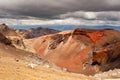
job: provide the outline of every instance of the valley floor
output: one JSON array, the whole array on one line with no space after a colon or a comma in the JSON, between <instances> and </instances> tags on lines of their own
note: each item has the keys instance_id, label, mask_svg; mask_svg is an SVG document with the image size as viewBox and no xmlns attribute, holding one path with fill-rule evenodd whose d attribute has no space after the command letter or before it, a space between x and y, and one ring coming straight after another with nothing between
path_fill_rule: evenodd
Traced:
<instances>
[{"instance_id":1,"label":"valley floor","mask_svg":"<svg viewBox=\"0 0 120 80\"><path fill-rule=\"evenodd\" d=\"M47 68L50 66L37 65L39 64L39 60L34 56L32 56L32 54L28 52L26 52L22 50L17 49L9 46L4 45L0 43L0 80L120 80L120 69L116 69L112 71L105 72L103 73L97 74L94 76L86 76L82 74L80 74L70 73L65 71L59 70L52 68Z\"/></svg>"},{"instance_id":2,"label":"valley floor","mask_svg":"<svg viewBox=\"0 0 120 80\"><path fill-rule=\"evenodd\" d=\"M32 68L32 64L31 66L28 60L27 62L25 59L25 57L28 57L26 56L30 54L28 53L17 49L11 48L11 47L0 44L0 80L95 80L91 77L90 77L80 74L71 73L63 71L52 69L54 68L49 68L41 66L42 65L37 65L36 67Z\"/></svg>"}]
</instances>

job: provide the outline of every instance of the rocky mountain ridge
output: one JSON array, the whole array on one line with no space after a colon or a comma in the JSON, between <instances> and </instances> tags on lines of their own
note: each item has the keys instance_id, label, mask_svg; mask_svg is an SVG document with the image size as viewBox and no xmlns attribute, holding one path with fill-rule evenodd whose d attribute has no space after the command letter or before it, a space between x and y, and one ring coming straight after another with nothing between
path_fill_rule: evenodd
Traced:
<instances>
[{"instance_id":1,"label":"rocky mountain ridge","mask_svg":"<svg viewBox=\"0 0 120 80\"><path fill-rule=\"evenodd\" d=\"M36 38L37 37L45 35L52 34L59 32L59 31L51 29L38 27L39 28L31 28L27 30L19 29L19 30L12 28L11 28L5 24L1 24L0 27L0 32L6 36L20 36L26 39Z\"/></svg>"},{"instance_id":2,"label":"rocky mountain ridge","mask_svg":"<svg viewBox=\"0 0 120 80\"><path fill-rule=\"evenodd\" d=\"M27 30L19 30L11 28L5 24L1 24L0 27L0 33L6 37L8 39L9 39L12 44L13 45L17 48L29 51L32 52L30 51L34 52L34 51L31 45L32 45L33 42L35 38L37 38L39 36L48 35L46 34L51 34L59 32L59 31L51 29L45 28L35 28L37 29L32 28Z\"/></svg>"},{"instance_id":3,"label":"rocky mountain ridge","mask_svg":"<svg viewBox=\"0 0 120 80\"><path fill-rule=\"evenodd\" d=\"M17 32L15 29L8 29L9 27L4 24L3 24L1 25L0 26L0 79L3 80L16 80L20 79L25 80L34 80L32 79L41 80L47 80L45 79L52 80L101 80L108 79L112 80L116 79L120 79L120 66L119 62L120 58L119 52L120 48L119 43L120 40L119 35L119 31L108 29L100 30L82 29L78 29L80 28L73 30L65 31L58 33L50 35L43 36L38 38L27 39L21 35L19 34L24 34L26 32L20 33L19 33L20 31ZM31 53L33 48L32 49L33 45L34 42L34 47L36 51L39 55ZM83 75L84 74L95 74L93 73L98 73L93 76L89 76ZM20 50L22 49L15 46L20 46L24 48L23 50ZM103 71L109 71L107 72L101 72ZM68 73L70 72L75 72L73 73ZM114 69L114 70L110 70L110 69Z\"/></svg>"},{"instance_id":4,"label":"rocky mountain ridge","mask_svg":"<svg viewBox=\"0 0 120 80\"><path fill-rule=\"evenodd\" d=\"M58 66L62 68L66 68L67 70L68 71L77 73L81 73L89 75L94 74L100 71L107 71L111 69L118 68L120 68L120 62L119 64L120 58L120 32L116 30L108 29L97 30L91 29L87 29L77 28L77 29L69 31L64 31L56 34L44 36L40 37L35 41L34 46L35 49L38 54L51 62L55 63Z\"/></svg>"}]
</instances>

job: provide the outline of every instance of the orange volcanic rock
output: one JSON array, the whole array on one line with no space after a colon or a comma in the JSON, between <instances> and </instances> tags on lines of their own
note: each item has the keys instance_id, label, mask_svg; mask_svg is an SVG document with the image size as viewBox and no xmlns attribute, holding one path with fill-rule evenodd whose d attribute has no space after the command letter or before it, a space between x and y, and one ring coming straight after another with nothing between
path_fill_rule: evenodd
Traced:
<instances>
[{"instance_id":1,"label":"orange volcanic rock","mask_svg":"<svg viewBox=\"0 0 120 80\"><path fill-rule=\"evenodd\" d=\"M120 68L120 62L119 64L120 58L120 32L115 30L109 29L98 30L86 29L85 29L78 28L73 31L64 31L56 34L40 37L34 42L34 48L38 54L39 53L43 58L45 58L51 62L55 63L58 66L62 68L66 68L67 70L68 71L77 73L81 73L89 75L89 74L93 74L99 71L105 71L110 69L119 68ZM114 63L114 67L113 65Z\"/></svg>"}]
</instances>

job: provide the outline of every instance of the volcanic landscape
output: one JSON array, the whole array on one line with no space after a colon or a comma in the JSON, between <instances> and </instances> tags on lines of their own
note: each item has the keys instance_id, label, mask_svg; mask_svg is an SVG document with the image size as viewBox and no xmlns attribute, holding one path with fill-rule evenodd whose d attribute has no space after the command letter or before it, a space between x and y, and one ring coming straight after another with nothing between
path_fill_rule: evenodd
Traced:
<instances>
[{"instance_id":1,"label":"volcanic landscape","mask_svg":"<svg viewBox=\"0 0 120 80\"><path fill-rule=\"evenodd\" d=\"M33 28L26 30L18 29L14 29L10 27L5 24L1 24L0 27L0 80L108 80L106 79L113 80L119 80L120 78L120 31L115 30L111 29L103 29L99 30L91 29L77 28L74 30L68 30L60 32L61 31L45 28Z\"/></svg>"}]
</instances>

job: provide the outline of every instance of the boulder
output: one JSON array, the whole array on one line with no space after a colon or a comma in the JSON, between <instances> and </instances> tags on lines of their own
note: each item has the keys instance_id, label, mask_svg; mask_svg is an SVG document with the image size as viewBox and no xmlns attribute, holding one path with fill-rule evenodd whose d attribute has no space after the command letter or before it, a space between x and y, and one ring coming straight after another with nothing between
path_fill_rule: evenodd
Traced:
<instances>
[{"instance_id":1,"label":"boulder","mask_svg":"<svg viewBox=\"0 0 120 80\"><path fill-rule=\"evenodd\" d=\"M11 40L7 38L1 33L0 34L0 43L4 43L3 44L12 46Z\"/></svg>"},{"instance_id":2,"label":"boulder","mask_svg":"<svg viewBox=\"0 0 120 80\"><path fill-rule=\"evenodd\" d=\"M64 69L65 67L67 70L68 71L76 73L82 73L87 75L91 75L96 73L100 71L105 71L116 68L120 68L120 62L119 64L120 58L120 32L116 30L108 29L96 30L90 29L86 29L78 28L74 30L65 31L55 34L39 37L33 44L33 46L37 53L44 58Z\"/></svg>"}]
</instances>

